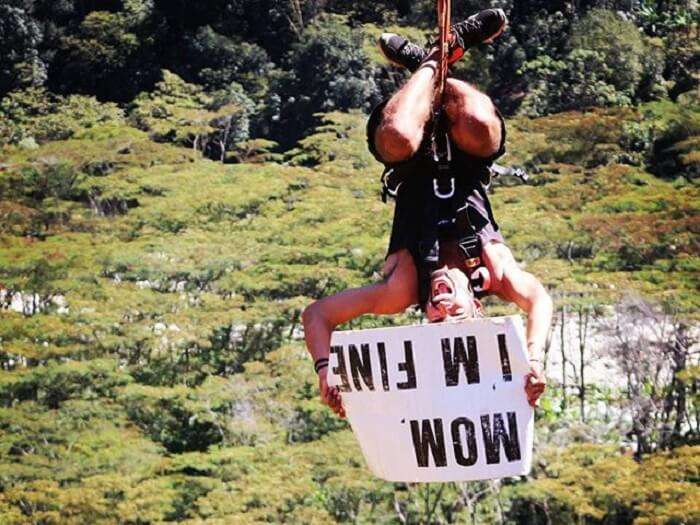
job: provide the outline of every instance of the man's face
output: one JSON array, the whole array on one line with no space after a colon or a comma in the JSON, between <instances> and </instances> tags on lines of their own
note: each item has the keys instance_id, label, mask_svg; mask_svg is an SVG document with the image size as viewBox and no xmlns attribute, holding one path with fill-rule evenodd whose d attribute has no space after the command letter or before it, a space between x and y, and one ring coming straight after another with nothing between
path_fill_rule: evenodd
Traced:
<instances>
[{"instance_id":1,"label":"man's face","mask_svg":"<svg viewBox=\"0 0 700 525\"><path fill-rule=\"evenodd\" d=\"M474 297L467 277L460 269L444 267L433 272L431 276L431 282L430 297L426 306L426 314L430 322L438 322L477 317L480 313L480 303Z\"/></svg>"}]
</instances>

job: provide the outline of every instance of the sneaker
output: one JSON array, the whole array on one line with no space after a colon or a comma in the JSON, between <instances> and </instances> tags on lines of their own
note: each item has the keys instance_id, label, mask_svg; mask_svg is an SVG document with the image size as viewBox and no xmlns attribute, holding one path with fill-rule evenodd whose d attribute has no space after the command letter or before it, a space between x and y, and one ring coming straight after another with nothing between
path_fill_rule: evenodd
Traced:
<instances>
[{"instance_id":1,"label":"sneaker","mask_svg":"<svg viewBox=\"0 0 700 525\"><path fill-rule=\"evenodd\" d=\"M453 39L450 45L450 51L449 62L452 63L460 59L464 54L466 49L482 43L489 43L494 41L505 29L507 22L507 17L502 9L488 9L471 16L462 22L453 25L452 30Z\"/></svg>"},{"instance_id":2,"label":"sneaker","mask_svg":"<svg viewBox=\"0 0 700 525\"><path fill-rule=\"evenodd\" d=\"M393 33L384 33L379 37L378 45L384 56L393 64L407 69L412 72L416 71L428 53L424 48L412 43L405 38Z\"/></svg>"}]
</instances>

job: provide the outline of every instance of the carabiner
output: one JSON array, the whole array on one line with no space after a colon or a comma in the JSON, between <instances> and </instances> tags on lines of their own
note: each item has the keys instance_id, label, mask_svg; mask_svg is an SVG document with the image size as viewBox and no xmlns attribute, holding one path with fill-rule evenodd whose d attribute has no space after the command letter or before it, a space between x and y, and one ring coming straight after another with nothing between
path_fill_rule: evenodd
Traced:
<instances>
[{"instance_id":1,"label":"carabiner","mask_svg":"<svg viewBox=\"0 0 700 525\"><path fill-rule=\"evenodd\" d=\"M438 181L435 177L433 180L433 184L434 192L435 196L441 199L445 200L449 199L453 197L455 193L455 181L454 177L450 178L451 189L446 193L441 193Z\"/></svg>"}]
</instances>

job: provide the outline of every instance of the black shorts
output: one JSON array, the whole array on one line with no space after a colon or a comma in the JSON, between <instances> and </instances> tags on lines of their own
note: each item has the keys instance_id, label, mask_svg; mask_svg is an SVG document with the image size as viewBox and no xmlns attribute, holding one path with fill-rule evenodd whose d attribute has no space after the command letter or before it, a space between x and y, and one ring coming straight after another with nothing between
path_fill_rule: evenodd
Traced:
<instances>
[{"instance_id":1,"label":"black shorts","mask_svg":"<svg viewBox=\"0 0 700 525\"><path fill-rule=\"evenodd\" d=\"M420 244L422 237L422 196L413 193L397 199L389 244L387 251L387 256L392 254L402 249L408 249L418 263L422 256L420 248ZM467 196L468 212L469 218L482 247L491 242L497 242L506 243L493 216L490 204L483 189L475 189ZM458 240L461 236L458 231L444 236L441 240L448 241Z\"/></svg>"}]
</instances>

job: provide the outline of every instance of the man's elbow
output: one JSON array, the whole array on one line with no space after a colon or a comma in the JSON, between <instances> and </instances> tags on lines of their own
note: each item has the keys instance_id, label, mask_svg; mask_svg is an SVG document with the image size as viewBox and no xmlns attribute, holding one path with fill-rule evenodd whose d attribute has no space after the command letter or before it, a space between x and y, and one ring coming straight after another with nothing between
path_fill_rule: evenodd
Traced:
<instances>
[{"instance_id":1,"label":"man's elbow","mask_svg":"<svg viewBox=\"0 0 700 525\"><path fill-rule=\"evenodd\" d=\"M321 305L320 301L315 301L304 309L302 313L302 321L305 331L309 331L320 324L326 326L328 322L324 314L322 305Z\"/></svg>"}]
</instances>

